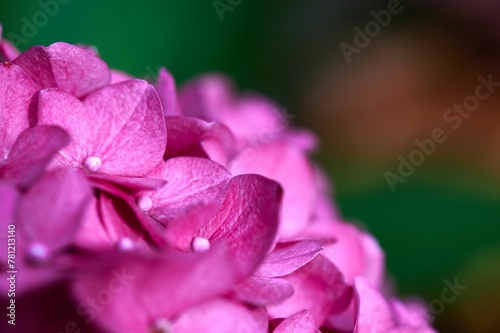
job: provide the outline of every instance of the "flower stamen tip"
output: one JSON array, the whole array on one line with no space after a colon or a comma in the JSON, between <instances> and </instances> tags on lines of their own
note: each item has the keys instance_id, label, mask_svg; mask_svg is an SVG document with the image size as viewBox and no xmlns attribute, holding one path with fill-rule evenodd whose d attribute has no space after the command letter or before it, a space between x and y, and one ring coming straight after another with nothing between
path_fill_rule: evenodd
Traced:
<instances>
[{"instance_id":1,"label":"flower stamen tip","mask_svg":"<svg viewBox=\"0 0 500 333\"><path fill-rule=\"evenodd\" d=\"M102 164L102 160L99 157L91 156L92 157L87 157L83 163L84 168L88 171L94 173L92 172L96 172L101 168Z\"/></svg>"},{"instance_id":2,"label":"flower stamen tip","mask_svg":"<svg viewBox=\"0 0 500 333\"><path fill-rule=\"evenodd\" d=\"M207 238L196 236L192 241L192 245L191 243L192 249L195 253L196 252L200 253L208 251L210 248L210 242Z\"/></svg>"},{"instance_id":3,"label":"flower stamen tip","mask_svg":"<svg viewBox=\"0 0 500 333\"><path fill-rule=\"evenodd\" d=\"M130 251L134 249L135 245L133 240L128 237L122 237L117 243L117 248L122 251Z\"/></svg>"},{"instance_id":4,"label":"flower stamen tip","mask_svg":"<svg viewBox=\"0 0 500 333\"><path fill-rule=\"evenodd\" d=\"M137 204L140 209L145 212L149 211L152 208L153 204L152 199L148 196L142 196L137 199Z\"/></svg>"},{"instance_id":5,"label":"flower stamen tip","mask_svg":"<svg viewBox=\"0 0 500 333\"><path fill-rule=\"evenodd\" d=\"M30 259L38 263L41 263L45 261L49 258L50 254L49 248L45 245L41 243L37 242L35 242L29 246L28 253Z\"/></svg>"}]
</instances>

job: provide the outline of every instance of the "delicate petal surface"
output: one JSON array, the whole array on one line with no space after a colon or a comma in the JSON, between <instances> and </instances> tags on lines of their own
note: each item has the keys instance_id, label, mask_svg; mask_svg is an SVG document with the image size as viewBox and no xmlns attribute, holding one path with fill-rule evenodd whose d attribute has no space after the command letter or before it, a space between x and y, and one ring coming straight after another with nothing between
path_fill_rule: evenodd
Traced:
<instances>
[{"instance_id":1,"label":"delicate petal surface","mask_svg":"<svg viewBox=\"0 0 500 333\"><path fill-rule=\"evenodd\" d=\"M61 127L41 125L30 128L24 131L19 135L10 152L4 164L0 164L0 177L15 183L22 188L26 188L32 185L39 177L56 153L68 143L70 139L67 133Z\"/></svg>"},{"instance_id":2,"label":"delicate petal surface","mask_svg":"<svg viewBox=\"0 0 500 333\"><path fill-rule=\"evenodd\" d=\"M177 92L174 78L165 68L161 68L158 75L158 81L156 87L157 90L162 103L165 116L175 116L180 114L177 99Z\"/></svg>"},{"instance_id":3,"label":"delicate petal surface","mask_svg":"<svg viewBox=\"0 0 500 333\"><path fill-rule=\"evenodd\" d=\"M52 250L68 245L73 239L80 225L83 216L91 195L90 186L84 177L80 174L71 170L59 170L45 174L26 194L21 202L17 219L26 241L36 242Z\"/></svg>"},{"instance_id":4,"label":"delicate petal surface","mask_svg":"<svg viewBox=\"0 0 500 333\"><path fill-rule=\"evenodd\" d=\"M269 254L267 256L259 267L256 273L257 276L268 277L278 277L290 274L306 264L313 259L322 251L323 247L318 241L304 241L283 243L278 243L273 251Z\"/></svg>"},{"instance_id":5,"label":"delicate petal surface","mask_svg":"<svg viewBox=\"0 0 500 333\"><path fill-rule=\"evenodd\" d=\"M239 303L226 300L218 299L201 305L184 312L175 322L172 326L172 332L179 333L190 333L194 332L215 333L267 333L268 326L266 312L261 308L251 309Z\"/></svg>"},{"instance_id":6,"label":"delicate petal surface","mask_svg":"<svg viewBox=\"0 0 500 333\"><path fill-rule=\"evenodd\" d=\"M39 106L39 123L58 125L67 130L72 138L71 144L64 149L60 163L77 167L87 167L88 158L97 158L99 163L94 171L124 176L136 176L144 175L151 170L160 162L164 152L166 143L166 130L160 102L153 88L143 80L131 80L109 86L97 91L86 97L83 103L70 95L60 90L45 90L40 93Z\"/></svg>"},{"instance_id":7,"label":"delicate petal surface","mask_svg":"<svg viewBox=\"0 0 500 333\"><path fill-rule=\"evenodd\" d=\"M0 63L0 160L5 159L18 135L29 126L29 111L32 98L37 89L33 82L20 67L13 64Z\"/></svg>"},{"instance_id":8,"label":"delicate petal surface","mask_svg":"<svg viewBox=\"0 0 500 333\"><path fill-rule=\"evenodd\" d=\"M169 134L168 145L165 154L166 159L177 156L208 157L217 162L225 164L234 151L235 145L234 137L227 127L220 123L208 123L198 118L180 117L167 117L166 122L167 130Z\"/></svg>"},{"instance_id":9,"label":"delicate petal surface","mask_svg":"<svg viewBox=\"0 0 500 333\"><path fill-rule=\"evenodd\" d=\"M285 277L293 286L295 291L294 295L283 303L279 305L267 307L271 318L285 318L295 313L304 309L308 309L313 315L318 326L321 326L327 317L332 311L346 307L348 302L349 286L345 283L341 274L335 266L326 259L320 255L306 265L295 272Z\"/></svg>"},{"instance_id":10,"label":"delicate petal surface","mask_svg":"<svg viewBox=\"0 0 500 333\"><path fill-rule=\"evenodd\" d=\"M233 178L228 193L220 210L200 231L199 235L208 239L215 245L228 249L232 254L232 259L242 276L247 276L253 272L274 244L279 226L279 205L281 201L282 191L280 186L273 181L258 175L241 175Z\"/></svg>"},{"instance_id":11,"label":"delicate petal surface","mask_svg":"<svg viewBox=\"0 0 500 333\"><path fill-rule=\"evenodd\" d=\"M355 279L354 284L357 308L357 321L355 327L354 333L382 333L389 332L395 325L393 314L388 303L378 291L369 285L369 284L362 276Z\"/></svg>"},{"instance_id":12,"label":"delicate petal surface","mask_svg":"<svg viewBox=\"0 0 500 333\"><path fill-rule=\"evenodd\" d=\"M60 42L47 47L41 46L35 46L24 52L13 62L23 68L38 86L40 89L47 88L59 88L75 96L80 98L110 82L110 71L106 64L93 53L80 47Z\"/></svg>"},{"instance_id":13,"label":"delicate petal surface","mask_svg":"<svg viewBox=\"0 0 500 333\"><path fill-rule=\"evenodd\" d=\"M284 279L274 278L270 278L250 277L250 278L237 285L233 293L234 297L256 306L262 306L281 303L283 301L292 296L294 291L292 285Z\"/></svg>"},{"instance_id":14,"label":"delicate petal surface","mask_svg":"<svg viewBox=\"0 0 500 333\"><path fill-rule=\"evenodd\" d=\"M280 143L274 143L265 146L244 150L232 163L229 169L234 174L256 173L277 181L283 186L284 192L283 212L282 219L287 222L281 225L280 232L280 237L286 239L295 236L305 227L312 212L314 196L314 180L312 167L307 160L305 155L300 151L290 146Z\"/></svg>"},{"instance_id":15,"label":"delicate petal surface","mask_svg":"<svg viewBox=\"0 0 500 333\"><path fill-rule=\"evenodd\" d=\"M277 326L273 333L314 333L318 332L316 328L314 318L312 314L308 310L303 310L287 318Z\"/></svg>"}]
</instances>

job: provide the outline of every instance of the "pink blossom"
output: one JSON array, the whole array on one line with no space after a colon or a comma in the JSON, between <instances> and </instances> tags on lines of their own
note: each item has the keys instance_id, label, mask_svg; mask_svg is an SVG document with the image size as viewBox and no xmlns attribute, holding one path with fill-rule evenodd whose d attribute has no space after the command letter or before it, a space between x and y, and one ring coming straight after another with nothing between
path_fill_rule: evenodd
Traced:
<instances>
[{"instance_id":1,"label":"pink blossom","mask_svg":"<svg viewBox=\"0 0 500 333\"><path fill-rule=\"evenodd\" d=\"M343 220L331 200L332 190L324 173L311 160L309 154L317 145L313 133L291 127L286 113L273 102L257 94L237 95L226 77L204 76L177 89L173 76L162 68L155 86L118 71L110 70L91 48L58 42L48 47L37 46L17 55L7 42L0 40L0 58L10 62L0 64L0 237L11 225L17 228L19 303L31 312L29 321L19 322L20 331L62 331L69 322L88 332L234 333L303 332L339 331L361 333L433 332L419 303L405 303L382 291L385 281L384 253L371 234ZM2 289L8 288L3 276ZM6 248L6 236L1 245Z\"/></svg>"}]
</instances>

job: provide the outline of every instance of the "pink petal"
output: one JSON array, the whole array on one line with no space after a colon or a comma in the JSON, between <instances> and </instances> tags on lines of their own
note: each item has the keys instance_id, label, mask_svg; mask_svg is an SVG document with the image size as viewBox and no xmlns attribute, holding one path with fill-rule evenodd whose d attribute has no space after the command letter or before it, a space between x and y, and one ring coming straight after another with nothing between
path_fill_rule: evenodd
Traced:
<instances>
[{"instance_id":1,"label":"pink petal","mask_svg":"<svg viewBox=\"0 0 500 333\"><path fill-rule=\"evenodd\" d=\"M162 320L170 320L174 315L179 314L187 309L228 291L234 282L236 278L234 268L227 262L228 254L220 251L211 251L201 254L188 254L171 251L164 251L160 257L152 258L130 254L126 255L114 255L108 258L102 258L103 263L108 263L105 270L99 270L78 280L74 287L75 294L83 305L89 297L98 297L101 291L113 287L110 302L100 311L93 311L97 323L111 331L126 332L150 332L155 322Z\"/></svg>"},{"instance_id":2,"label":"pink petal","mask_svg":"<svg viewBox=\"0 0 500 333\"><path fill-rule=\"evenodd\" d=\"M304 310L292 315L281 322L272 333L315 333L319 331L317 331L313 315L307 310Z\"/></svg>"},{"instance_id":3,"label":"pink petal","mask_svg":"<svg viewBox=\"0 0 500 333\"><path fill-rule=\"evenodd\" d=\"M255 270L269 251L274 245L278 230L282 193L281 187L275 182L258 175L241 175L233 178L227 195L220 211L200 231L199 235L208 239L215 246L220 246L229 250L232 254L232 259L242 277L247 277Z\"/></svg>"},{"instance_id":4,"label":"pink petal","mask_svg":"<svg viewBox=\"0 0 500 333\"><path fill-rule=\"evenodd\" d=\"M176 86L174 78L168 70L164 68L161 68L158 75L158 81L156 85L157 91L162 103L165 116L175 116L180 115L180 111L178 106Z\"/></svg>"},{"instance_id":5,"label":"pink petal","mask_svg":"<svg viewBox=\"0 0 500 333\"><path fill-rule=\"evenodd\" d=\"M1 227L0 236L0 245L2 248L1 253L5 255L5 258L7 258L7 247L9 230L10 230L8 226L14 224L14 215L16 206L19 198L19 194L15 187L11 184L1 181L0 182L0 229ZM13 236L15 233L15 231L9 233Z\"/></svg>"},{"instance_id":6,"label":"pink petal","mask_svg":"<svg viewBox=\"0 0 500 333\"><path fill-rule=\"evenodd\" d=\"M313 224L306 233L309 237L313 234L319 234L323 235L327 234L335 236L336 242L333 244L325 246L324 255L339 268L349 283L353 282L355 277L362 276L368 279L376 288L380 288L383 282L385 262L383 252L374 238L358 229L355 225L343 222L319 221Z\"/></svg>"},{"instance_id":7,"label":"pink petal","mask_svg":"<svg viewBox=\"0 0 500 333\"><path fill-rule=\"evenodd\" d=\"M115 219L115 223L122 223L124 218L129 224L135 225L133 229L138 231L142 236L144 230L146 232L145 236L146 240L151 241L156 247L163 248L167 244L164 236L165 228L142 211L138 206L138 205L131 196L116 186L113 185L106 182L93 182L92 185L96 188L113 196L113 201L118 200L117 207L121 215L126 217ZM136 229L137 222L142 226L141 230Z\"/></svg>"},{"instance_id":8,"label":"pink petal","mask_svg":"<svg viewBox=\"0 0 500 333\"><path fill-rule=\"evenodd\" d=\"M300 129L287 129L283 134L282 140L286 141L289 144L299 148L307 152L314 152L318 150L319 146L319 140L317 136L312 132L308 130Z\"/></svg>"},{"instance_id":9,"label":"pink petal","mask_svg":"<svg viewBox=\"0 0 500 333\"><path fill-rule=\"evenodd\" d=\"M65 148L59 163L76 167L83 167L87 158L97 158L101 161L101 165L95 169L99 172L122 176L142 176L155 167L162 159L166 143L166 131L163 114L159 100L153 88L143 80L131 80L108 86L87 96L82 103L70 95L59 90L45 90L40 92L39 109L39 124L56 124L67 130L72 138L72 143Z\"/></svg>"},{"instance_id":10,"label":"pink petal","mask_svg":"<svg viewBox=\"0 0 500 333\"><path fill-rule=\"evenodd\" d=\"M267 255L263 262L259 267L255 274L255 275L263 277L278 277L290 274L312 260L324 249L320 242L307 240L303 241L284 243L278 243L273 251Z\"/></svg>"},{"instance_id":11,"label":"pink petal","mask_svg":"<svg viewBox=\"0 0 500 333\"><path fill-rule=\"evenodd\" d=\"M233 99L232 94L232 85L230 81L227 77L220 75L206 75L189 82L182 88L179 94L179 106L183 115L198 118L207 121L221 121L221 111L230 106Z\"/></svg>"},{"instance_id":12,"label":"pink petal","mask_svg":"<svg viewBox=\"0 0 500 333\"><path fill-rule=\"evenodd\" d=\"M129 207L125 201L120 200L105 193L101 193L99 200L99 210L102 221L102 223L110 243L120 248L120 241L126 239L130 246L134 248L139 247L141 243L145 243L144 238L146 232L137 218L135 212Z\"/></svg>"},{"instance_id":13,"label":"pink petal","mask_svg":"<svg viewBox=\"0 0 500 333\"><path fill-rule=\"evenodd\" d=\"M267 316L264 308L256 308L252 309L243 305L230 300L216 299L192 308L182 313L180 317L172 324L172 332L179 333L191 333L195 332L212 333L268 333L268 327Z\"/></svg>"},{"instance_id":14,"label":"pink petal","mask_svg":"<svg viewBox=\"0 0 500 333\"><path fill-rule=\"evenodd\" d=\"M291 284L284 279L272 278L251 277L236 286L231 294L234 297L247 303L257 306L264 306L272 304L277 304L282 302L293 295L294 290Z\"/></svg>"},{"instance_id":15,"label":"pink petal","mask_svg":"<svg viewBox=\"0 0 500 333\"><path fill-rule=\"evenodd\" d=\"M101 217L101 213L99 209L99 202L96 197L92 197L82 220L81 225L77 232L74 243L78 246L82 248L101 250L105 250L110 249L113 245L110 240L108 234L105 229Z\"/></svg>"},{"instance_id":16,"label":"pink petal","mask_svg":"<svg viewBox=\"0 0 500 333\"><path fill-rule=\"evenodd\" d=\"M118 70L113 70L115 69L111 70L111 79L110 84L120 83L121 82L133 79L133 77L126 73Z\"/></svg>"},{"instance_id":17,"label":"pink petal","mask_svg":"<svg viewBox=\"0 0 500 333\"><path fill-rule=\"evenodd\" d=\"M29 127L30 105L34 94L37 90L35 85L22 69L14 64L0 63L0 160L6 157L17 137L21 132Z\"/></svg>"},{"instance_id":18,"label":"pink petal","mask_svg":"<svg viewBox=\"0 0 500 333\"><path fill-rule=\"evenodd\" d=\"M280 107L273 102L260 95L253 94L241 97L232 107L226 108L221 110L220 121L227 125L235 135L241 145L250 145L254 146L268 144L276 139L285 132L288 122L280 112Z\"/></svg>"},{"instance_id":19,"label":"pink petal","mask_svg":"<svg viewBox=\"0 0 500 333\"><path fill-rule=\"evenodd\" d=\"M305 154L291 146L279 142L259 147L246 149L233 161L229 169L234 174L256 173L277 181L283 186L284 194L282 223L279 234L281 239L285 239L292 238L306 226L312 213L313 201L315 197L313 171L311 166Z\"/></svg>"},{"instance_id":20,"label":"pink petal","mask_svg":"<svg viewBox=\"0 0 500 333\"><path fill-rule=\"evenodd\" d=\"M295 291L294 295L283 303L278 305L269 306L268 311L271 318L286 318L301 310L306 309L311 312L315 319L317 326L320 327L331 312L343 309L348 305L350 298L349 287L345 282L342 275L338 269L324 257L320 255L298 270L284 278L293 285Z\"/></svg>"},{"instance_id":21,"label":"pink petal","mask_svg":"<svg viewBox=\"0 0 500 333\"><path fill-rule=\"evenodd\" d=\"M403 302L397 299L391 301L392 308L398 325L404 326L406 325L416 327L427 326L430 320L427 305L423 301L419 300L411 300Z\"/></svg>"},{"instance_id":22,"label":"pink petal","mask_svg":"<svg viewBox=\"0 0 500 333\"><path fill-rule=\"evenodd\" d=\"M179 157L167 160L162 167L155 170L148 176L166 180L167 184L155 192L144 191L137 194L135 199L149 198L152 204L151 208L147 210L147 214L167 227L167 237L173 246L181 249L190 250L191 242L196 235L196 231L212 217L220 207L227 193L231 176L227 170L218 164L207 159L188 157Z\"/></svg>"},{"instance_id":23,"label":"pink petal","mask_svg":"<svg viewBox=\"0 0 500 333\"><path fill-rule=\"evenodd\" d=\"M19 209L18 221L19 227L22 231L25 238L30 241L39 243L44 246L52 250L60 248L71 243L79 227L91 195L91 190L89 185L85 178L80 174L71 170L65 169L52 172L45 174L24 196Z\"/></svg>"},{"instance_id":24,"label":"pink petal","mask_svg":"<svg viewBox=\"0 0 500 333\"><path fill-rule=\"evenodd\" d=\"M354 331L354 333L383 333L388 332L395 326L394 318L389 305L381 294L369 284L367 280L361 277L357 277L354 281L355 296L357 311L357 319Z\"/></svg>"},{"instance_id":25,"label":"pink petal","mask_svg":"<svg viewBox=\"0 0 500 333\"><path fill-rule=\"evenodd\" d=\"M80 98L97 89L104 86L110 82L110 72L107 64L91 52L80 47L60 42L47 47L41 46L33 47L22 53L14 62L18 66L22 67L41 89L46 88L59 88L79 98Z\"/></svg>"},{"instance_id":26,"label":"pink petal","mask_svg":"<svg viewBox=\"0 0 500 333\"><path fill-rule=\"evenodd\" d=\"M2 39L2 26L0 23L0 63L3 62L10 62L14 60L20 53L11 43L6 40Z\"/></svg>"},{"instance_id":27,"label":"pink petal","mask_svg":"<svg viewBox=\"0 0 500 333\"><path fill-rule=\"evenodd\" d=\"M420 327L402 326L400 327L394 328L388 331L388 333L438 333L435 330L427 326Z\"/></svg>"},{"instance_id":28,"label":"pink petal","mask_svg":"<svg viewBox=\"0 0 500 333\"><path fill-rule=\"evenodd\" d=\"M70 139L67 133L61 128L54 126L41 125L30 128L26 130L19 135L3 165L0 164L0 177L12 181L22 188L26 188L32 185L39 177L56 153L69 142Z\"/></svg>"},{"instance_id":29,"label":"pink petal","mask_svg":"<svg viewBox=\"0 0 500 333\"><path fill-rule=\"evenodd\" d=\"M166 122L167 130L169 134L168 143L165 155L166 159L177 156L209 157L213 160L217 161L221 160L224 164L233 153L235 148L235 143L233 135L225 125L218 123L208 123L199 119L179 116L177 117L167 117ZM207 143L211 145L208 148Z\"/></svg>"},{"instance_id":30,"label":"pink petal","mask_svg":"<svg viewBox=\"0 0 500 333\"><path fill-rule=\"evenodd\" d=\"M151 191L157 190L163 187L167 182L162 179L158 179L142 177L125 177L106 174L91 174L87 176L89 180L95 183L99 183L100 182L109 184L118 187L125 192L129 193L135 193L142 190Z\"/></svg>"}]
</instances>

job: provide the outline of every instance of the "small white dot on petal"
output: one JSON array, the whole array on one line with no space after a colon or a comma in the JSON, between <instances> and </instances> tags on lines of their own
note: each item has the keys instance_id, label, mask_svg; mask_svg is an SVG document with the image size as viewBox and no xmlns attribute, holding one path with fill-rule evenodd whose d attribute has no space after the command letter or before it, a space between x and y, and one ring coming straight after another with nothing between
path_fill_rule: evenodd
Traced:
<instances>
[{"instance_id":1,"label":"small white dot on petal","mask_svg":"<svg viewBox=\"0 0 500 333\"><path fill-rule=\"evenodd\" d=\"M49 257L50 256L50 252L49 248L45 245L41 243L37 242L33 243L29 246L28 252L30 259L31 259L37 262L42 262L46 261Z\"/></svg>"},{"instance_id":2,"label":"small white dot on petal","mask_svg":"<svg viewBox=\"0 0 500 333\"><path fill-rule=\"evenodd\" d=\"M92 157L87 157L83 163L84 168L88 171L91 172L95 172L99 170L102 165L102 162L100 158L99 157L91 156Z\"/></svg>"},{"instance_id":3,"label":"small white dot on petal","mask_svg":"<svg viewBox=\"0 0 500 333\"><path fill-rule=\"evenodd\" d=\"M152 208L153 204L152 199L148 196L142 196L137 199L137 204L140 209L145 212L149 211Z\"/></svg>"},{"instance_id":4,"label":"small white dot on petal","mask_svg":"<svg viewBox=\"0 0 500 333\"><path fill-rule=\"evenodd\" d=\"M118 250L119 249L123 251L129 251L134 249L135 245L133 240L128 237L122 237L117 243Z\"/></svg>"},{"instance_id":5,"label":"small white dot on petal","mask_svg":"<svg viewBox=\"0 0 500 333\"><path fill-rule=\"evenodd\" d=\"M166 319L159 319L155 321L151 328L151 333L170 333L172 332L171 323Z\"/></svg>"},{"instance_id":6,"label":"small white dot on petal","mask_svg":"<svg viewBox=\"0 0 500 333\"><path fill-rule=\"evenodd\" d=\"M210 242L207 238L201 237L198 236L193 239L191 245L194 252L199 252L199 253L208 251L210 248Z\"/></svg>"}]
</instances>

